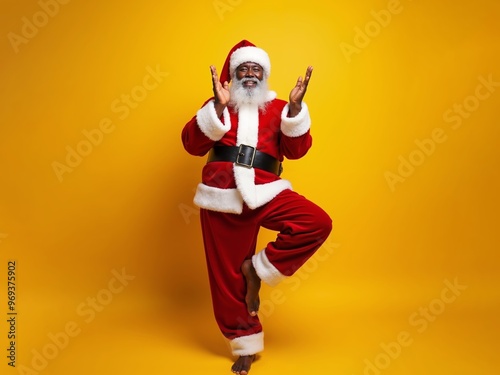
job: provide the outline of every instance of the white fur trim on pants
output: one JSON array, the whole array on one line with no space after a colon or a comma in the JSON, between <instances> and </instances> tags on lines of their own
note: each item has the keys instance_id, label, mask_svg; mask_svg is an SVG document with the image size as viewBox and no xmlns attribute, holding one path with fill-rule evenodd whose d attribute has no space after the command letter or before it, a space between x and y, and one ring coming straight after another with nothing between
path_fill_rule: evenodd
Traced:
<instances>
[{"instance_id":1,"label":"white fur trim on pants","mask_svg":"<svg viewBox=\"0 0 500 375\"><path fill-rule=\"evenodd\" d=\"M264 332L259 333L245 336L241 336L229 341L231 348L233 356L247 356L255 354L264 350Z\"/></svg>"},{"instance_id":2,"label":"white fur trim on pants","mask_svg":"<svg viewBox=\"0 0 500 375\"><path fill-rule=\"evenodd\" d=\"M276 286L287 277L280 272L268 259L264 249L252 257L252 262L257 274L262 281L271 286Z\"/></svg>"}]
</instances>

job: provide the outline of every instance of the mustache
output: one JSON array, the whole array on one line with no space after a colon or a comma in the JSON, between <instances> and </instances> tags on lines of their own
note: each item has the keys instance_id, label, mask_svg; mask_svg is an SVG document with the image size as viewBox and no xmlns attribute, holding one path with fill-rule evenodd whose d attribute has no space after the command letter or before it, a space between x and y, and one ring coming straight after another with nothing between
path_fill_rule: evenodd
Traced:
<instances>
[{"instance_id":1,"label":"mustache","mask_svg":"<svg viewBox=\"0 0 500 375\"><path fill-rule=\"evenodd\" d=\"M241 79L238 82L241 84L243 84L247 82L252 82L258 85L259 83L260 85L260 81L259 80L254 78L249 78L245 77Z\"/></svg>"}]
</instances>

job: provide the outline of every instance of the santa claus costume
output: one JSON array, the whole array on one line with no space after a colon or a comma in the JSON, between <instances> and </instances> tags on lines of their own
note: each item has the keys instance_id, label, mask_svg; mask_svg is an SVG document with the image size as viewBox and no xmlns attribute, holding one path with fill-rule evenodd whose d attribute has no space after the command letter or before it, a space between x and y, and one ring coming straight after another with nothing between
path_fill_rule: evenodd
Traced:
<instances>
[{"instance_id":1,"label":"santa claus costume","mask_svg":"<svg viewBox=\"0 0 500 375\"><path fill-rule=\"evenodd\" d=\"M245 303L246 283L241 267L245 260L251 259L256 272L262 281L273 287L297 271L314 253L327 238L332 228L332 221L326 212L318 206L292 190L292 184L280 176L283 159L298 159L306 154L312 143L310 128L311 122L307 106L303 101L300 113L294 117L288 117L289 103L276 98L276 93L269 90L265 107L260 107L256 104L228 105L221 116L217 117L213 98L206 101L198 112L182 129L182 142L187 152L193 155L203 156L209 153L208 161L202 172L202 181L198 186L193 202L200 207L201 223L215 318L222 333L229 341L233 355L242 356L253 355L263 350L263 329L258 317L250 314ZM248 41L242 41L231 49L220 76L220 82L230 81L239 65L246 62L256 63L262 67L265 80L269 77L271 66L268 54ZM257 236L261 226L278 232L276 239L256 253Z\"/></svg>"}]
</instances>

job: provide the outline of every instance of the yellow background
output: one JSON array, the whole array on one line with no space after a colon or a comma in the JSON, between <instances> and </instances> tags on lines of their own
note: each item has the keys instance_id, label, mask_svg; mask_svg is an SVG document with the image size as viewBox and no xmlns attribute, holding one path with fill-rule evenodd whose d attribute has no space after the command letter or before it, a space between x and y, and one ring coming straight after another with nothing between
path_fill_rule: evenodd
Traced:
<instances>
[{"instance_id":1,"label":"yellow background","mask_svg":"<svg viewBox=\"0 0 500 375\"><path fill-rule=\"evenodd\" d=\"M180 131L211 92L209 64L221 67L230 47L245 38L268 51L272 61L271 86L284 100L309 63L315 68L306 99L312 115L313 148L304 159L286 162L284 175L302 193L331 213L335 228L328 242L295 278L273 291L265 286L262 291L266 349L251 369L254 374L498 374L500 277L498 270L500 86L479 87L482 99L474 99L482 79L500 83L500 4L494 0L469 2L420 0L309 2L242 0L169 2L69 1L44 18L38 1L2 1L0 8L0 169L0 254L1 374L227 374L232 360L212 316L198 215L191 199L205 159L190 156L181 148ZM7 260L17 263L17 370L7 366ZM109 119L112 123L100 141L60 180L53 168L54 162L65 164L69 149L84 148L85 133L96 129ZM391 186L386 177L412 156L420 164ZM420 159L417 142L431 138L437 128L445 138ZM13 33L21 37L26 19L41 26L19 45L12 44ZM126 111L115 103L130 94L147 94ZM34 357L44 352L53 358L38 366L43 371L19 371L20 365L33 369ZM61 337L69 322L73 336L55 351L50 337ZM444 115L456 105L471 109L452 121ZM133 277L119 288L112 270ZM452 298L447 282L463 286ZM260 248L275 234L263 231ZM151 80L148 69L162 72L157 81ZM405 346L390 345L403 335ZM370 33L364 45L359 30ZM384 26L373 24L385 14ZM346 56L347 43L356 51ZM383 348L394 348L390 358ZM388 19L388 9L398 9ZM368 371L368 363L379 363Z\"/></svg>"}]
</instances>

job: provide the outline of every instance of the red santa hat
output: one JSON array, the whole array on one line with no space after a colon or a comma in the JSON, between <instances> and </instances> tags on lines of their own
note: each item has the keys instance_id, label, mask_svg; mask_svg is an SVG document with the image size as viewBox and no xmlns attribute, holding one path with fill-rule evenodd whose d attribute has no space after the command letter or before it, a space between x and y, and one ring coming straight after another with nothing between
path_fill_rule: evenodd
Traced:
<instances>
[{"instance_id":1,"label":"red santa hat","mask_svg":"<svg viewBox=\"0 0 500 375\"><path fill-rule=\"evenodd\" d=\"M262 49L257 47L252 43L246 40L242 40L231 49L226 59L220 75L220 82L224 83L225 81L230 82L233 74L236 68L243 63L248 62L258 63L263 69L265 79L269 77L271 66L268 54Z\"/></svg>"}]
</instances>

